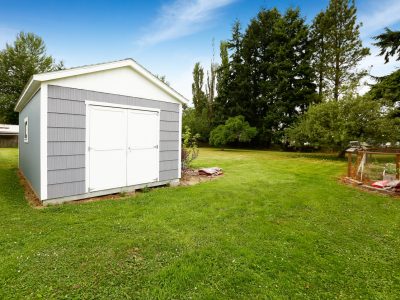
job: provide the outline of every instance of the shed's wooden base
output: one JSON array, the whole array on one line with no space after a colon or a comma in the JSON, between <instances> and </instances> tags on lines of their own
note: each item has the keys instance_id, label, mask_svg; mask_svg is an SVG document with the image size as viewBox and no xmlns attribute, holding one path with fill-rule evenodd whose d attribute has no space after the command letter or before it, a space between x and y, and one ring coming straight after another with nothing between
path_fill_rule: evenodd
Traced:
<instances>
[{"instance_id":1,"label":"shed's wooden base","mask_svg":"<svg viewBox=\"0 0 400 300\"><path fill-rule=\"evenodd\" d=\"M179 183L179 179L175 179L171 180L163 181L137 185L118 188L96 191L88 193L77 195L52 199L42 200L42 204L45 206L49 205L60 204L77 200L80 200L108 195L117 194L117 193L134 192L135 190L142 189L148 187L153 187L167 185L169 184L174 185Z\"/></svg>"}]
</instances>

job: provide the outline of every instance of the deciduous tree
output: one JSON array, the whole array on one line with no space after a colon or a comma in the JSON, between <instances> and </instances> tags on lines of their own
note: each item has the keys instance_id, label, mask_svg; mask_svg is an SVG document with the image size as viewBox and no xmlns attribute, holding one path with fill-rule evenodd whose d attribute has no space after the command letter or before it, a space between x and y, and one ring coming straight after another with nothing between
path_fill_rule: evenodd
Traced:
<instances>
[{"instance_id":1,"label":"deciduous tree","mask_svg":"<svg viewBox=\"0 0 400 300\"><path fill-rule=\"evenodd\" d=\"M342 155L352 140L364 141L374 145L389 142L397 142L400 138L400 127L397 120L391 118L386 114L382 112L382 104L367 97L356 96L358 97L346 97L339 101L329 101L311 106L309 109L296 124L287 130L287 135L292 145L301 149L305 145L311 145L317 147L321 147L337 151Z\"/></svg>"},{"instance_id":2,"label":"deciduous tree","mask_svg":"<svg viewBox=\"0 0 400 300\"><path fill-rule=\"evenodd\" d=\"M193 104L196 112L200 115L207 106L207 100L205 92L203 91L204 81L204 70L202 66L201 66L199 62L197 62L194 67L193 72L192 94L193 98Z\"/></svg>"},{"instance_id":3,"label":"deciduous tree","mask_svg":"<svg viewBox=\"0 0 400 300\"><path fill-rule=\"evenodd\" d=\"M0 53L0 122L18 124L18 113L14 112L15 105L26 84L32 75L45 72L62 69L64 64L61 62L57 63L55 59L46 53L46 47L44 41L38 36L32 33L28 33L20 32L17 36L13 44L6 44L6 47Z\"/></svg>"}]
</instances>

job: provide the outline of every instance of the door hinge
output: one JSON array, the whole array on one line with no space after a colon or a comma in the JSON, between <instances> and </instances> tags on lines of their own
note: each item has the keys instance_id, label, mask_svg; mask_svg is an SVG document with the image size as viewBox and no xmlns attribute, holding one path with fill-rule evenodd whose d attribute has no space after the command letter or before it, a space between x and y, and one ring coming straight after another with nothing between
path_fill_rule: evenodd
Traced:
<instances>
[{"instance_id":1,"label":"door hinge","mask_svg":"<svg viewBox=\"0 0 400 300\"><path fill-rule=\"evenodd\" d=\"M154 148L157 149L159 148L159 145L155 145Z\"/></svg>"}]
</instances>

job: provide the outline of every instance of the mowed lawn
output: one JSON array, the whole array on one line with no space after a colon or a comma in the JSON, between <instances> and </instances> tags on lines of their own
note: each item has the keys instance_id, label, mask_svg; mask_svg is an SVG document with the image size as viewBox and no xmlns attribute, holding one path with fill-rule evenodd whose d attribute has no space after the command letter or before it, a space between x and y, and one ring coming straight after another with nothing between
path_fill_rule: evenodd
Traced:
<instances>
[{"instance_id":1,"label":"mowed lawn","mask_svg":"<svg viewBox=\"0 0 400 300\"><path fill-rule=\"evenodd\" d=\"M202 149L196 166L221 166L225 171L225 177L191 187L161 188L134 197L73 205L63 205L40 209L31 208L26 202L17 178L17 150L0 149L0 298L33 298L120 299L126 298L153 299L158 298L207 299L304 298L400 298L400 200L360 191L338 183L337 177L346 171L345 162L312 155L259 151Z\"/></svg>"}]
</instances>

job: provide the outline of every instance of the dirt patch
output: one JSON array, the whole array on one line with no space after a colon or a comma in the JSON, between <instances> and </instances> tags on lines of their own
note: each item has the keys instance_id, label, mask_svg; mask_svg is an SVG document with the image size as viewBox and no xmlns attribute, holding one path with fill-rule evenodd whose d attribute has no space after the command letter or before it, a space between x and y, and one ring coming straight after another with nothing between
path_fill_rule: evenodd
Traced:
<instances>
[{"instance_id":1,"label":"dirt patch","mask_svg":"<svg viewBox=\"0 0 400 300\"><path fill-rule=\"evenodd\" d=\"M222 173L215 176L205 175L199 173L199 170L195 169L189 169L182 173L182 177L180 182L179 185L182 186L191 186L199 183L213 180L223 176L223 174Z\"/></svg>"},{"instance_id":2,"label":"dirt patch","mask_svg":"<svg viewBox=\"0 0 400 300\"><path fill-rule=\"evenodd\" d=\"M32 207L37 208L43 208L41 201L39 199L33 190L30 184L26 179L24 175L23 175L21 171L18 171L17 173L20 183L24 190L24 194L25 198Z\"/></svg>"},{"instance_id":3,"label":"dirt patch","mask_svg":"<svg viewBox=\"0 0 400 300\"><path fill-rule=\"evenodd\" d=\"M140 193L140 191L132 192L131 192L111 194L100 196L83 199L66 202L63 204L74 204L87 203L100 201L107 200L119 200L128 197L133 197Z\"/></svg>"},{"instance_id":4,"label":"dirt patch","mask_svg":"<svg viewBox=\"0 0 400 300\"><path fill-rule=\"evenodd\" d=\"M222 171L216 175L205 175L201 173L198 169L189 169L182 173L182 177L180 181L177 185L180 186L190 186L209 181L216 179L223 176ZM77 204L94 202L106 200L113 200L117 201L129 197L134 197L138 195L144 191L139 189L138 190L131 192L111 194L95 197L77 200L66 202L63 204ZM20 183L24 190L25 198L32 207L40 209L45 207L39 199L33 190L30 184L26 179L22 173L18 170L18 175ZM155 187L150 189L162 188L163 186Z\"/></svg>"},{"instance_id":5,"label":"dirt patch","mask_svg":"<svg viewBox=\"0 0 400 300\"><path fill-rule=\"evenodd\" d=\"M138 262L142 261L143 259L143 257L140 252L139 248L135 247L128 249L127 254L129 258L134 260Z\"/></svg>"},{"instance_id":6,"label":"dirt patch","mask_svg":"<svg viewBox=\"0 0 400 300\"><path fill-rule=\"evenodd\" d=\"M41 209L45 207L39 199L33 190L30 184L26 179L22 172L18 171L17 173L20 181L20 183L24 190L24 195L30 206L37 209ZM119 200L123 198L136 196L140 191L135 192L110 194L101 196L83 199L66 202L64 204L76 204L94 202L105 200Z\"/></svg>"}]
</instances>

